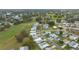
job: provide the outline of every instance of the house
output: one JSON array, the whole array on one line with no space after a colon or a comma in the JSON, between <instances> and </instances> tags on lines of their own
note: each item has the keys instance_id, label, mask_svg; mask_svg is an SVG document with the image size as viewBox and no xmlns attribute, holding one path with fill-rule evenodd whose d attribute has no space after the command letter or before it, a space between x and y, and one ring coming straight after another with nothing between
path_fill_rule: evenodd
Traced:
<instances>
[{"instance_id":1,"label":"house","mask_svg":"<svg viewBox=\"0 0 79 59\"><path fill-rule=\"evenodd\" d=\"M63 41L65 44L69 44L70 41L66 39L65 39Z\"/></svg>"},{"instance_id":2,"label":"house","mask_svg":"<svg viewBox=\"0 0 79 59\"><path fill-rule=\"evenodd\" d=\"M32 27L34 28L31 28L31 31L36 31L36 27Z\"/></svg>"},{"instance_id":3,"label":"house","mask_svg":"<svg viewBox=\"0 0 79 59\"><path fill-rule=\"evenodd\" d=\"M65 32L62 34L62 37L67 37L69 34Z\"/></svg>"},{"instance_id":4,"label":"house","mask_svg":"<svg viewBox=\"0 0 79 59\"><path fill-rule=\"evenodd\" d=\"M37 45L42 49L46 49L44 48L49 47L49 44L45 42L43 42Z\"/></svg>"},{"instance_id":5,"label":"house","mask_svg":"<svg viewBox=\"0 0 79 59\"><path fill-rule=\"evenodd\" d=\"M39 37L35 34L37 33L30 33L30 35L31 35L33 39L37 39Z\"/></svg>"},{"instance_id":6,"label":"house","mask_svg":"<svg viewBox=\"0 0 79 59\"><path fill-rule=\"evenodd\" d=\"M58 28L56 27L58 26L53 26L54 29Z\"/></svg>"},{"instance_id":7,"label":"house","mask_svg":"<svg viewBox=\"0 0 79 59\"><path fill-rule=\"evenodd\" d=\"M61 39L55 34L50 34L49 36L53 38L55 40L59 41Z\"/></svg>"},{"instance_id":8,"label":"house","mask_svg":"<svg viewBox=\"0 0 79 59\"><path fill-rule=\"evenodd\" d=\"M58 28L55 33L56 34L60 34L60 30Z\"/></svg>"},{"instance_id":9,"label":"house","mask_svg":"<svg viewBox=\"0 0 79 59\"><path fill-rule=\"evenodd\" d=\"M49 31L45 31L47 32L43 33L43 35L51 34L51 32Z\"/></svg>"},{"instance_id":10,"label":"house","mask_svg":"<svg viewBox=\"0 0 79 59\"><path fill-rule=\"evenodd\" d=\"M24 47L20 47L19 50L29 50L29 47L27 46L22 46Z\"/></svg>"},{"instance_id":11,"label":"house","mask_svg":"<svg viewBox=\"0 0 79 59\"><path fill-rule=\"evenodd\" d=\"M64 45L60 47L64 48L66 47L66 44L65 43Z\"/></svg>"},{"instance_id":12,"label":"house","mask_svg":"<svg viewBox=\"0 0 79 59\"><path fill-rule=\"evenodd\" d=\"M37 26L36 25L32 25L31 31L36 31Z\"/></svg>"},{"instance_id":13,"label":"house","mask_svg":"<svg viewBox=\"0 0 79 59\"><path fill-rule=\"evenodd\" d=\"M16 16L12 16L13 21L15 24L23 22L22 16L21 18L19 15L14 15Z\"/></svg>"},{"instance_id":14,"label":"house","mask_svg":"<svg viewBox=\"0 0 79 59\"><path fill-rule=\"evenodd\" d=\"M76 28L77 26L79 29L79 21L75 21Z\"/></svg>"},{"instance_id":15,"label":"house","mask_svg":"<svg viewBox=\"0 0 79 59\"><path fill-rule=\"evenodd\" d=\"M36 31L30 31L30 35L36 35Z\"/></svg>"},{"instance_id":16,"label":"house","mask_svg":"<svg viewBox=\"0 0 79 59\"><path fill-rule=\"evenodd\" d=\"M43 27L44 29L48 29L49 25L48 24L44 24Z\"/></svg>"},{"instance_id":17,"label":"house","mask_svg":"<svg viewBox=\"0 0 79 59\"><path fill-rule=\"evenodd\" d=\"M53 45L52 48L56 48L56 45Z\"/></svg>"},{"instance_id":18,"label":"house","mask_svg":"<svg viewBox=\"0 0 79 59\"><path fill-rule=\"evenodd\" d=\"M73 34L68 37L72 40L77 40L79 37L78 35Z\"/></svg>"},{"instance_id":19,"label":"house","mask_svg":"<svg viewBox=\"0 0 79 59\"><path fill-rule=\"evenodd\" d=\"M20 19L19 15L17 15L13 18L16 19L20 20L18 19Z\"/></svg>"},{"instance_id":20,"label":"house","mask_svg":"<svg viewBox=\"0 0 79 59\"><path fill-rule=\"evenodd\" d=\"M40 24L37 22L34 24L37 26Z\"/></svg>"},{"instance_id":21,"label":"house","mask_svg":"<svg viewBox=\"0 0 79 59\"><path fill-rule=\"evenodd\" d=\"M46 47L45 50L52 50L52 47Z\"/></svg>"},{"instance_id":22,"label":"house","mask_svg":"<svg viewBox=\"0 0 79 59\"><path fill-rule=\"evenodd\" d=\"M7 12L9 13L6 13L6 15L11 15L11 12Z\"/></svg>"},{"instance_id":23,"label":"house","mask_svg":"<svg viewBox=\"0 0 79 59\"><path fill-rule=\"evenodd\" d=\"M49 37L47 41L49 42L47 43L52 43L52 42L54 39L50 37L50 39Z\"/></svg>"},{"instance_id":24,"label":"house","mask_svg":"<svg viewBox=\"0 0 79 59\"><path fill-rule=\"evenodd\" d=\"M74 48L77 48L79 44L74 41L73 41L69 43L69 47L70 46Z\"/></svg>"},{"instance_id":25,"label":"house","mask_svg":"<svg viewBox=\"0 0 79 59\"><path fill-rule=\"evenodd\" d=\"M44 42L44 40L40 38L35 39L33 40L38 44L42 42Z\"/></svg>"},{"instance_id":26,"label":"house","mask_svg":"<svg viewBox=\"0 0 79 59\"><path fill-rule=\"evenodd\" d=\"M0 23L0 27L2 24L3 23Z\"/></svg>"}]
</instances>

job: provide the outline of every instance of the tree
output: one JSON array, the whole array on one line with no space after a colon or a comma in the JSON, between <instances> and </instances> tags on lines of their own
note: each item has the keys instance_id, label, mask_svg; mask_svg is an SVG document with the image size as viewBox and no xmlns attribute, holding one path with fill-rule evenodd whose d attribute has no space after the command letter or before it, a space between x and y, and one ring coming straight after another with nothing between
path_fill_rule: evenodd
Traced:
<instances>
[{"instance_id":1,"label":"tree","mask_svg":"<svg viewBox=\"0 0 79 59\"><path fill-rule=\"evenodd\" d=\"M29 33L24 30L23 31L22 30L20 34L15 36L18 43L19 41L19 43L23 42L23 40L24 38L29 36Z\"/></svg>"},{"instance_id":2,"label":"tree","mask_svg":"<svg viewBox=\"0 0 79 59\"><path fill-rule=\"evenodd\" d=\"M79 39L77 41L79 44Z\"/></svg>"},{"instance_id":3,"label":"tree","mask_svg":"<svg viewBox=\"0 0 79 59\"><path fill-rule=\"evenodd\" d=\"M19 35L14 36L16 37L17 42L22 43L23 41L23 36Z\"/></svg>"},{"instance_id":4,"label":"tree","mask_svg":"<svg viewBox=\"0 0 79 59\"><path fill-rule=\"evenodd\" d=\"M65 43L63 41L59 40L60 45L63 45Z\"/></svg>"},{"instance_id":5,"label":"tree","mask_svg":"<svg viewBox=\"0 0 79 59\"><path fill-rule=\"evenodd\" d=\"M64 49L67 49L68 50L72 48L67 44Z\"/></svg>"},{"instance_id":6,"label":"tree","mask_svg":"<svg viewBox=\"0 0 79 59\"><path fill-rule=\"evenodd\" d=\"M22 30L20 34L21 36L25 37L29 36L28 35L25 30Z\"/></svg>"},{"instance_id":7,"label":"tree","mask_svg":"<svg viewBox=\"0 0 79 59\"><path fill-rule=\"evenodd\" d=\"M42 19L43 20L39 15L36 19L37 22L42 23Z\"/></svg>"},{"instance_id":8,"label":"tree","mask_svg":"<svg viewBox=\"0 0 79 59\"><path fill-rule=\"evenodd\" d=\"M48 21L49 26L51 27L55 25L55 22L53 21Z\"/></svg>"}]
</instances>

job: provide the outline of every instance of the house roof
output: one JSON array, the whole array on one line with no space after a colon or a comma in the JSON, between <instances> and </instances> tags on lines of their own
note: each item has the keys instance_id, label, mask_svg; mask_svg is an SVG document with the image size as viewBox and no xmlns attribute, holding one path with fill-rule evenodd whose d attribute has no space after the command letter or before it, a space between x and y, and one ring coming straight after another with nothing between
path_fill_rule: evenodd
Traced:
<instances>
[{"instance_id":1,"label":"house roof","mask_svg":"<svg viewBox=\"0 0 79 59\"><path fill-rule=\"evenodd\" d=\"M27 46L23 46L25 47L20 47L20 50L29 50L29 47Z\"/></svg>"},{"instance_id":2,"label":"house roof","mask_svg":"<svg viewBox=\"0 0 79 59\"><path fill-rule=\"evenodd\" d=\"M77 43L74 41L73 41L69 43L69 46L74 47L74 48L78 47L78 43Z\"/></svg>"},{"instance_id":3,"label":"house roof","mask_svg":"<svg viewBox=\"0 0 79 59\"><path fill-rule=\"evenodd\" d=\"M40 43L44 41L40 38L38 38L34 40L36 43Z\"/></svg>"},{"instance_id":4,"label":"house roof","mask_svg":"<svg viewBox=\"0 0 79 59\"><path fill-rule=\"evenodd\" d=\"M56 40L60 40L60 38L57 38L59 37L55 34L50 34L49 36Z\"/></svg>"},{"instance_id":5,"label":"house roof","mask_svg":"<svg viewBox=\"0 0 79 59\"><path fill-rule=\"evenodd\" d=\"M49 46L49 44L45 42L38 44L41 49L43 49Z\"/></svg>"},{"instance_id":6,"label":"house roof","mask_svg":"<svg viewBox=\"0 0 79 59\"><path fill-rule=\"evenodd\" d=\"M70 35L69 37L70 39L74 39L75 40L79 38L79 36L75 35Z\"/></svg>"},{"instance_id":7,"label":"house roof","mask_svg":"<svg viewBox=\"0 0 79 59\"><path fill-rule=\"evenodd\" d=\"M43 28L47 29L49 25L48 24L44 24L43 27Z\"/></svg>"}]
</instances>

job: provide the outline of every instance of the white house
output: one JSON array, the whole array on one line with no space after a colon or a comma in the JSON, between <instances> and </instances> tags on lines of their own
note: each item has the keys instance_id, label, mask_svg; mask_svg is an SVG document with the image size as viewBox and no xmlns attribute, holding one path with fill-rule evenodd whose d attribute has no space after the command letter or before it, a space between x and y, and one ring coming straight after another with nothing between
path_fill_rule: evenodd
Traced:
<instances>
[{"instance_id":1,"label":"white house","mask_svg":"<svg viewBox=\"0 0 79 59\"><path fill-rule=\"evenodd\" d=\"M62 37L66 37L70 34L64 32L62 35Z\"/></svg>"},{"instance_id":2,"label":"white house","mask_svg":"<svg viewBox=\"0 0 79 59\"><path fill-rule=\"evenodd\" d=\"M23 46L25 47L20 47L19 50L29 50L29 47L27 46Z\"/></svg>"},{"instance_id":3,"label":"white house","mask_svg":"<svg viewBox=\"0 0 79 59\"><path fill-rule=\"evenodd\" d=\"M41 49L43 49L49 46L49 44L45 42L38 44Z\"/></svg>"},{"instance_id":4,"label":"white house","mask_svg":"<svg viewBox=\"0 0 79 59\"><path fill-rule=\"evenodd\" d=\"M72 35L71 35L68 37L72 40L75 40L79 38L79 36L74 34Z\"/></svg>"},{"instance_id":5,"label":"white house","mask_svg":"<svg viewBox=\"0 0 79 59\"><path fill-rule=\"evenodd\" d=\"M34 35L32 35L33 40L37 39L38 37L36 34Z\"/></svg>"},{"instance_id":6,"label":"white house","mask_svg":"<svg viewBox=\"0 0 79 59\"><path fill-rule=\"evenodd\" d=\"M32 32L34 33L30 33L30 35L35 36L36 34L36 32Z\"/></svg>"},{"instance_id":7,"label":"white house","mask_svg":"<svg viewBox=\"0 0 79 59\"><path fill-rule=\"evenodd\" d=\"M31 30L32 31L36 31L36 27L32 27Z\"/></svg>"},{"instance_id":8,"label":"white house","mask_svg":"<svg viewBox=\"0 0 79 59\"><path fill-rule=\"evenodd\" d=\"M45 50L52 50L54 48L50 47L46 47Z\"/></svg>"},{"instance_id":9,"label":"white house","mask_svg":"<svg viewBox=\"0 0 79 59\"><path fill-rule=\"evenodd\" d=\"M11 12L7 12L9 13L6 13L6 15L11 15Z\"/></svg>"},{"instance_id":10,"label":"white house","mask_svg":"<svg viewBox=\"0 0 79 59\"><path fill-rule=\"evenodd\" d=\"M48 29L49 25L48 24L44 24L43 27L44 29Z\"/></svg>"},{"instance_id":11,"label":"white house","mask_svg":"<svg viewBox=\"0 0 79 59\"><path fill-rule=\"evenodd\" d=\"M66 40L63 40L65 44L69 44L70 42L71 41L64 39Z\"/></svg>"},{"instance_id":12,"label":"white house","mask_svg":"<svg viewBox=\"0 0 79 59\"><path fill-rule=\"evenodd\" d=\"M39 38L33 40L37 43L40 43L44 41L43 39Z\"/></svg>"},{"instance_id":13,"label":"white house","mask_svg":"<svg viewBox=\"0 0 79 59\"><path fill-rule=\"evenodd\" d=\"M58 34L60 34L60 30L58 28L55 33Z\"/></svg>"},{"instance_id":14,"label":"white house","mask_svg":"<svg viewBox=\"0 0 79 59\"><path fill-rule=\"evenodd\" d=\"M70 46L74 48L77 48L79 44L74 41L73 41L69 43L69 47Z\"/></svg>"},{"instance_id":15,"label":"white house","mask_svg":"<svg viewBox=\"0 0 79 59\"><path fill-rule=\"evenodd\" d=\"M54 39L50 37L50 39L49 37L47 41L50 43L54 40Z\"/></svg>"},{"instance_id":16,"label":"white house","mask_svg":"<svg viewBox=\"0 0 79 59\"><path fill-rule=\"evenodd\" d=\"M63 48L67 45L65 44L62 46L61 47Z\"/></svg>"},{"instance_id":17,"label":"white house","mask_svg":"<svg viewBox=\"0 0 79 59\"><path fill-rule=\"evenodd\" d=\"M55 34L50 34L49 36L53 38L53 39L58 41L59 40L61 39Z\"/></svg>"},{"instance_id":18,"label":"white house","mask_svg":"<svg viewBox=\"0 0 79 59\"><path fill-rule=\"evenodd\" d=\"M15 19L19 19L21 18L17 15L13 18Z\"/></svg>"},{"instance_id":19,"label":"white house","mask_svg":"<svg viewBox=\"0 0 79 59\"><path fill-rule=\"evenodd\" d=\"M51 34L51 32L49 31L45 31L47 32L43 33L43 35Z\"/></svg>"},{"instance_id":20,"label":"white house","mask_svg":"<svg viewBox=\"0 0 79 59\"><path fill-rule=\"evenodd\" d=\"M32 31L36 31L37 27L35 24L33 24L31 30Z\"/></svg>"},{"instance_id":21,"label":"white house","mask_svg":"<svg viewBox=\"0 0 79 59\"><path fill-rule=\"evenodd\" d=\"M79 27L79 21L75 21L75 23L76 27Z\"/></svg>"}]
</instances>

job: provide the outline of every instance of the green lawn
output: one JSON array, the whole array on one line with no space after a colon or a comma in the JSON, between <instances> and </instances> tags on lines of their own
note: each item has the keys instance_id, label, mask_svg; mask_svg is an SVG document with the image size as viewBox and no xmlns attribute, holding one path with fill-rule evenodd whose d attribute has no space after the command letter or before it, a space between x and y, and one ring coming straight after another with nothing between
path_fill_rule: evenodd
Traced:
<instances>
[{"instance_id":1,"label":"green lawn","mask_svg":"<svg viewBox=\"0 0 79 59\"><path fill-rule=\"evenodd\" d=\"M9 41L16 35L20 33L23 29L29 28L29 24L27 23L22 23L22 24L11 26L13 27L8 28L8 30L1 32L0 33L0 46L1 48L4 44L5 45L6 42ZM8 43L9 43L10 42L8 42Z\"/></svg>"}]
</instances>

